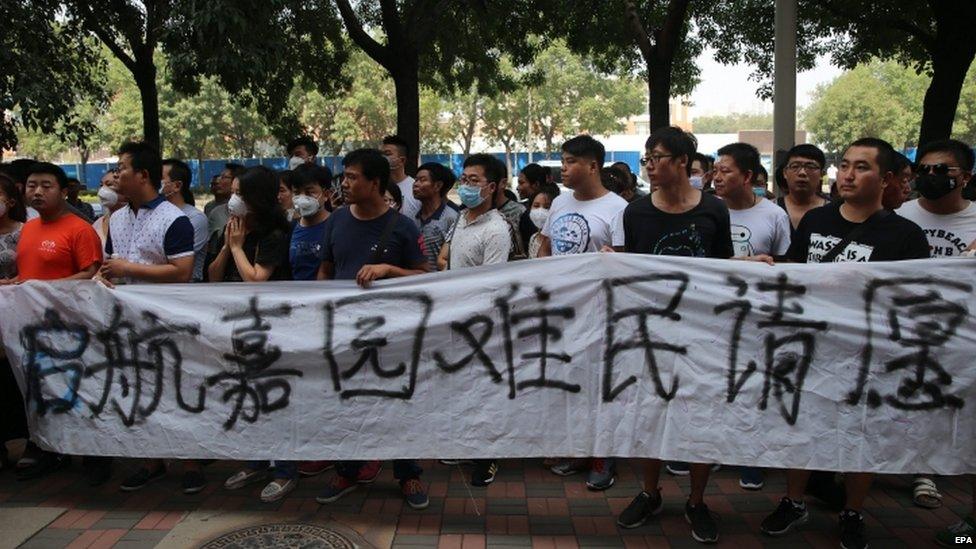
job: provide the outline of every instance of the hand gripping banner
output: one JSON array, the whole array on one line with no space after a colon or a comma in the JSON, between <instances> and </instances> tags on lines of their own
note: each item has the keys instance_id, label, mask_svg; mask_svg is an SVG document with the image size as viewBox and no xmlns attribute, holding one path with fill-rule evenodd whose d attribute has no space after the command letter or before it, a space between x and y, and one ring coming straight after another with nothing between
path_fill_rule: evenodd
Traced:
<instances>
[{"instance_id":1,"label":"hand gripping banner","mask_svg":"<svg viewBox=\"0 0 976 549\"><path fill-rule=\"evenodd\" d=\"M103 286L94 282L30 283L0 288L0 334L27 404L32 437L44 447L71 454L236 459L350 459L575 456L657 457L670 460L850 471L953 474L976 473L976 324L976 261L967 259L771 266L751 262L592 253L382 281L366 291L346 282Z\"/></svg>"}]
</instances>

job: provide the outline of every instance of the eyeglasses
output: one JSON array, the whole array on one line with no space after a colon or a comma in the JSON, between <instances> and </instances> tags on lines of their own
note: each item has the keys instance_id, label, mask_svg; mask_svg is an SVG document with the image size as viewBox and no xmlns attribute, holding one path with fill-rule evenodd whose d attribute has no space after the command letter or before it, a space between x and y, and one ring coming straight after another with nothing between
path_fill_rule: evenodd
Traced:
<instances>
[{"instance_id":1,"label":"eyeglasses","mask_svg":"<svg viewBox=\"0 0 976 549\"><path fill-rule=\"evenodd\" d=\"M944 163L939 163L937 164L919 164L916 169L916 174L933 174L941 176L948 175L950 172L962 170L957 166L950 166Z\"/></svg>"},{"instance_id":2,"label":"eyeglasses","mask_svg":"<svg viewBox=\"0 0 976 549\"><path fill-rule=\"evenodd\" d=\"M459 180L458 180L460 184L465 185L476 186L480 187L486 185L491 182L487 180L483 180L476 178L470 178L465 176L461 176Z\"/></svg>"},{"instance_id":3,"label":"eyeglasses","mask_svg":"<svg viewBox=\"0 0 976 549\"><path fill-rule=\"evenodd\" d=\"M793 162L787 165L786 168L789 171L796 173L796 172L805 171L809 172L818 171L822 169L820 165L812 162L808 163Z\"/></svg>"},{"instance_id":4,"label":"eyeglasses","mask_svg":"<svg viewBox=\"0 0 976 549\"><path fill-rule=\"evenodd\" d=\"M659 162L662 158L669 158L675 156L672 154L652 154L652 155L641 157L639 161L641 166L646 166L649 162L649 161L655 164Z\"/></svg>"}]
</instances>

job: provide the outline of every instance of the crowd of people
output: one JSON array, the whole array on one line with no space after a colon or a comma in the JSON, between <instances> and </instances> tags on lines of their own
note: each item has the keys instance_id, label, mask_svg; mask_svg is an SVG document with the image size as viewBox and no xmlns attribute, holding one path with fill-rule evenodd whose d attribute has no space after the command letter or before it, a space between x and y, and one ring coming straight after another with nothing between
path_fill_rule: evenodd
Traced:
<instances>
[{"instance_id":1,"label":"crowd of people","mask_svg":"<svg viewBox=\"0 0 976 549\"><path fill-rule=\"evenodd\" d=\"M699 153L694 136L674 126L657 130L647 139L640 171L652 185L650 194L641 192L628 164L605 166L605 147L595 138L581 134L562 143L561 191L548 170L534 163L522 168L513 194L506 165L491 154L469 155L459 176L438 162L421 164L412 178L405 171L409 145L395 135L385 138L380 149L358 149L344 156L338 178L316 161L317 145L307 137L288 143L288 171L228 164L210 183L215 198L200 210L191 191L192 171L181 159L162 159L157 150L143 143L125 143L119 150L118 167L103 176L98 194L104 213L96 220L90 205L78 199L79 183L54 164L23 159L0 166L0 281L95 279L105 284L260 282L290 280L354 280L364 289L377 280L560 255L619 252L753 261L813 263L891 261L972 254L976 244L976 207L963 193L973 176L974 152L968 145L951 139L922 145L913 163L883 140L868 137L849 144L840 161L833 199L822 192L827 159L816 145L799 144L788 151L774 173L775 191L769 187L758 149L746 143L731 143L718 150L716 159ZM782 536L807 519L805 494L814 493L838 506L841 544L848 549L867 547L861 512L873 475L854 471L842 475L844 489L838 494L833 473L787 470L787 494L760 527L768 536ZM336 470L316 500L326 505L378 477L380 461L273 461L247 462L223 483L228 491L267 480L260 496L266 502L279 500L294 489L300 477ZM715 464L645 462L642 489L617 519L622 528L636 528L663 510L660 472L690 476L691 490L684 512L695 540L706 543L718 541L719 525L706 503L707 480ZM2 441L28 437L24 404L7 361L0 365L0 421ZM613 456L582 459L550 459L547 464L555 475L584 474L587 488L604 491L614 485L616 469ZM71 459L30 444L15 467L0 453L0 463L23 479L37 478L66 466ZM420 466L415 460L394 460L394 474L410 507L423 510L429 502ZM147 459L119 485L122 490L135 491L168 474L163 460ZM82 460L89 482L95 487L111 480L113 458L87 457ZM192 495L207 484L202 461L184 460L182 490ZM936 508L942 498L932 478L917 477L913 485L916 504ZM493 459L473 459L470 483L482 487L493 482L500 463ZM976 532L973 514L939 534L941 543ZM750 491L763 488L764 471L744 466L739 484Z\"/></svg>"}]
</instances>

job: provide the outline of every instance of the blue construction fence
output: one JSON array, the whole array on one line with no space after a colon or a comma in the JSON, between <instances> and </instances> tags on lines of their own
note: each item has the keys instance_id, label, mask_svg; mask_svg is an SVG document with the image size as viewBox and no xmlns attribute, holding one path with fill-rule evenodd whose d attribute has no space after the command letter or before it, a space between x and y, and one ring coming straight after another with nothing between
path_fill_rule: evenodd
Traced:
<instances>
[{"instance_id":1,"label":"blue construction fence","mask_svg":"<svg viewBox=\"0 0 976 549\"><path fill-rule=\"evenodd\" d=\"M246 159L217 159L200 161L194 160L186 160L193 173L192 189L209 190L209 181L222 171L227 163L236 163L249 167L262 165L277 171L286 170L288 165L288 157L266 157ZM103 176L107 171L116 167L117 163L89 163L85 166L83 182L88 189L97 189ZM512 154L514 175L529 163L547 160L557 161L561 158L559 153L536 153L521 152ZM437 162L449 167L457 174L461 173L465 154L433 154L421 155L420 163ZM639 173L639 159L642 153L638 151L607 151L606 162L626 162L634 173ZM318 157L317 163L328 167L336 174L341 168L341 157L337 156ZM81 174L82 169L80 164L61 164L67 175L82 180ZM505 161L505 153L492 153L501 160Z\"/></svg>"}]
</instances>

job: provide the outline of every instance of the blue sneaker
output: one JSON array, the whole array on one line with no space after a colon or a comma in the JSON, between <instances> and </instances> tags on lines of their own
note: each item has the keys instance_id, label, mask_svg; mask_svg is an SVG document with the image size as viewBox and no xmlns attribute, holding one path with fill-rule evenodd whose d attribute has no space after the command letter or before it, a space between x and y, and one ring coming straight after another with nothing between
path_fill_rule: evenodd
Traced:
<instances>
[{"instance_id":1,"label":"blue sneaker","mask_svg":"<svg viewBox=\"0 0 976 549\"><path fill-rule=\"evenodd\" d=\"M740 479L739 481L740 487L746 490L756 491L762 489L764 485L764 474L762 469L750 467L742 467L740 471Z\"/></svg>"},{"instance_id":2,"label":"blue sneaker","mask_svg":"<svg viewBox=\"0 0 976 549\"><path fill-rule=\"evenodd\" d=\"M586 482L587 488L594 491L600 491L608 489L613 486L615 479L615 462L614 458L593 458L591 462L591 467Z\"/></svg>"}]
</instances>

